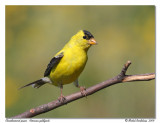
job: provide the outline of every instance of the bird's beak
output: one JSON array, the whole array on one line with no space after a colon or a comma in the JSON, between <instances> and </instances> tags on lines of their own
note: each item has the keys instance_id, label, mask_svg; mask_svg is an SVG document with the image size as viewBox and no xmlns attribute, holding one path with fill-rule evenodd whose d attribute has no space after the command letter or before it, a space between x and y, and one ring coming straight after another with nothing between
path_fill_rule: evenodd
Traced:
<instances>
[{"instance_id":1,"label":"bird's beak","mask_svg":"<svg viewBox=\"0 0 160 123\"><path fill-rule=\"evenodd\" d=\"M89 44L94 45L98 44L97 43L95 39L94 38L90 38L92 39L89 39Z\"/></svg>"}]
</instances>

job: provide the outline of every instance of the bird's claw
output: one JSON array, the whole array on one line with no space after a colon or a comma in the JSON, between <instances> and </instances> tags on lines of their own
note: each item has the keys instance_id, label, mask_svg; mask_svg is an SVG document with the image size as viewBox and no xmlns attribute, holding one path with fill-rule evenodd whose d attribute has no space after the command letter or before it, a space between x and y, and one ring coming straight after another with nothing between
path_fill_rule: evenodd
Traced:
<instances>
[{"instance_id":1,"label":"bird's claw","mask_svg":"<svg viewBox=\"0 0 160 123\"><path fill-rule=\"evenodd\" d=\"M63 102L67 99L62 95L62 93L60 97L58 97L58 101L62 103L65 103Z\"/></svg>"},{"instance_id":2,"label":"bird's claw","mask_svg":"<svg viewBox=\"0 0 160 123\"><path fill-rule=\"evenodd\" d=\"M82 95L86 97L87 96L86 92L86 88L81 86L79 87L80 89L80 91Z\"/></svg>"}]
</instances>

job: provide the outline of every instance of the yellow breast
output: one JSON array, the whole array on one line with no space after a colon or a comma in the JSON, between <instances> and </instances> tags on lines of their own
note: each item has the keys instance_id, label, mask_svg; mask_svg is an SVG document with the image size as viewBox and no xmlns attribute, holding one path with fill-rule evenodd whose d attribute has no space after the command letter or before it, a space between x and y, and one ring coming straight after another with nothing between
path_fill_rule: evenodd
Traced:
<instances>
[{"instance_id":1,"label":"yellow breast","mask_svg":"<svg viewBox=\"0 0 160 123\"><path fill-rule=\"evenodd\" d=\"M64 55L60 62L55 69L51 71L50 76L51 80L53 81L53 85L58 86L61 84L62 84L62 85L71 83L77 79L80 74L83 70L87 61L87 56L86 52L80 49L75 48L77 49L73 50L75 49L69 50L64 51Z\"/></svg>"}]
</instances>

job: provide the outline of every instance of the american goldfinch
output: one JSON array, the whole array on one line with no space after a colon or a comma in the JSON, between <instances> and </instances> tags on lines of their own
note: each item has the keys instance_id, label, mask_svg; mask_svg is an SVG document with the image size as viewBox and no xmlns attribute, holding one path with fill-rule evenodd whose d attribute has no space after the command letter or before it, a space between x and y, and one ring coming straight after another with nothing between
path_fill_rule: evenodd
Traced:
<instances>
[{"instance_id":1,"label":"american goldfinch","mask_svg":"<svg viewBox=\"0 0 160 123\"><path fill-rule=\"evenodd\" d=\"M72 37L68 43L64 46L62 50L61 50L53 57L48 65L44 74L44 77L38 80L21 87L22 88L32 85L32 87L37 88L38 88L47 83L60 87L61 91L61 96L58 98L60 102L65 100L65 98L62 93L63 85L68 84L74 82L75 86L80 88L82 94L85 95L85 88L78 85L78 78L85 66L88 58L87 53L88 49L93 45L97 44L97 42L95 40L93 35L88 31L84 30L80 30L79 32Z\"/></svg>"}]
</instances>

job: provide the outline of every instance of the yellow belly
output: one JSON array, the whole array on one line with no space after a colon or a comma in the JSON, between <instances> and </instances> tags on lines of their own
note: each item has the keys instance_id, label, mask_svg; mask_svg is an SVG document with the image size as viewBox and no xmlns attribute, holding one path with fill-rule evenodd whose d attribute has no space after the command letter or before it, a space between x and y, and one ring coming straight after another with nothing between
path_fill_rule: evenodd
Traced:
<instances>
[{"instance_id":1,"label":"yellow belly","mask_svg":"<svg viewBox=\"0 0 160 123\"><path fill-rule=\"evenodd\" d=\"M61 84L62 84L62 85L71 83L75 81L83 70L85 66L87 60L87 56L86 52L80 52L76 50L75 52L71 51L69 51L65 52L63 57L60 62L55 69L51 71L50 76L51 81L52 79L53 85L58 86Z\"/></svg>"}]
</instances>

